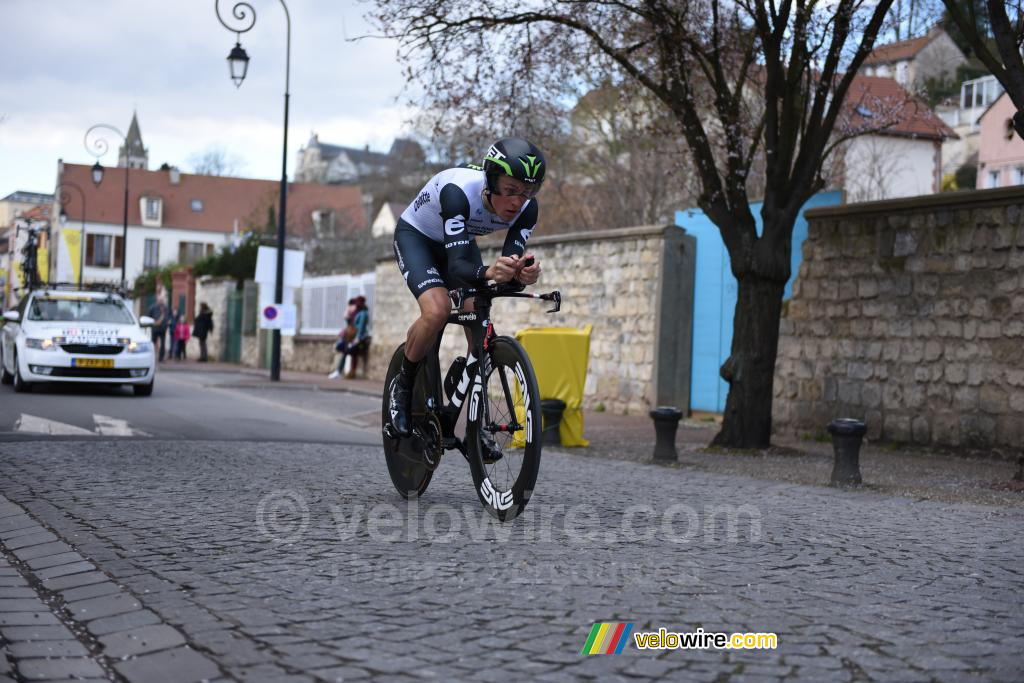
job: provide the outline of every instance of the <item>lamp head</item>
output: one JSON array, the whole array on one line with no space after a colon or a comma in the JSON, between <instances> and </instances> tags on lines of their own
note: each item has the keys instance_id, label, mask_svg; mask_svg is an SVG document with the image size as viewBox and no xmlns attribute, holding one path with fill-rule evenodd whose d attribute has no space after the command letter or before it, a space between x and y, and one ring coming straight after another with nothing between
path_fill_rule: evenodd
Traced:
<instances>
[{"instance_id":1,"label":"lamp head","mask_svg":"<svg viewBox=\"0 0 1024 683\"><path fill-rule=\"evenodd\" d=\"M231 78L238 88L246 76L248 65L250 59L243 47L237 41L227 57L229 64Z\"/></svg>"}]
</instances>

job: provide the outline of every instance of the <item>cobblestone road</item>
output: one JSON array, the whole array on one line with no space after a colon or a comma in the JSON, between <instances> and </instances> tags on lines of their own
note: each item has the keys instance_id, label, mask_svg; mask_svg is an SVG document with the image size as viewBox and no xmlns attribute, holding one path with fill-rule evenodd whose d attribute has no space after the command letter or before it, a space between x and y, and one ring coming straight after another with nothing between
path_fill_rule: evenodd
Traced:
<instances>
[{"instance_id":1,"label":"cobblestone road","mask_svg":"<svg viewBox=\"0 0 1024 683\"><path fill-rule=\"evenodd\" d=\"M497 529L476 502L466 466L457 455L443 463L426 496L411 508L393 493L378 449L334 445L67 441L1 444L0 462L0 633L6 642L0 661L0 681L90 677L141 682L216 679L256 681L385 679L542 680L665 678L698 681L796 680L1018 681L1024 678L1024 612L1021 598L1022 510L939 503L546 453L536 494L523 519ZM579 655L593 623L634 622L636 631L774 632L779 644L775 650L638 650L632 641L621 655Z\"/></svg>"}]
</instances>

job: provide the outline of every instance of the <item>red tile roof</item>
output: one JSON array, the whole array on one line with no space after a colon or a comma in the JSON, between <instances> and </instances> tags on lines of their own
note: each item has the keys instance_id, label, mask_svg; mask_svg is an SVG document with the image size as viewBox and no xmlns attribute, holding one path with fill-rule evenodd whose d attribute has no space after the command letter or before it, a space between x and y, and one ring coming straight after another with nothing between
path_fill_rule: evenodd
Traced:
<instances>
[{"instance_id":1,"label":"red tile roof","mask_svg":"<svg viewBox=\"0 0 1024 683\"><path fill-rule=\"evenodd\" d=\"M48 221L50 217L51 205L47 204L39 204L23 211L19 214L18 218L25 220L42 221Z\"/></svg>"},{"instance_id":2,"label":"red tile roof","mask_svg":"<svg viewBox=\"0 0 1024 683\"><path fill-rule=\"evenodd\" d=\"M863 66L892 63L911 59L927 45L938 35L937 31L933 30L924 36L876 47L863 62Z\"/></svg>"},{"instance_id":3,"label":"red tile roof","mask_svg":"<svg viewBox=\"0 0 1024 683\"><path fill-rule=\"evenodd\" d=\"M892 78L857 75L850 86L841 116L845 121L838 122L854 128L864 128L892 123L874 134L941 140L960 137L948 126L921 100L911 95Z\"/></svg>"},{"instance_id":4,"label":"red tile roof","mask_svg":"<svg viewBox=\"0 0 1024 683\"><path fill-rule=\"evenodd\" d=\"M231 233L237 219L239 232L263 229L268 221L268 208L277 212L279 181L274 181L180 173L178 184L171 184L171 172L166 170L153 171L132 169L129 176L128 225L141 226L140 197L158 197L164 202L161 227ZM352 186L335 186L306 183L289 183L287 200L288 230L291 236L309 237L315 235L312 214L314 210L333 210L337 216L336 223L343 233L364 229L366 221L360 188ZM105 168L103 181L98 187L92 183L90 165L65 164L58 182L70 182L80 187L86 197L86 221L123 224L124 168ZM72 188L65 193L69 201L65 207L69 221L82 219L82 204L80 194ZM193 199L202 202L202 211L192 210Z\"/></svg>"}]
</instances>

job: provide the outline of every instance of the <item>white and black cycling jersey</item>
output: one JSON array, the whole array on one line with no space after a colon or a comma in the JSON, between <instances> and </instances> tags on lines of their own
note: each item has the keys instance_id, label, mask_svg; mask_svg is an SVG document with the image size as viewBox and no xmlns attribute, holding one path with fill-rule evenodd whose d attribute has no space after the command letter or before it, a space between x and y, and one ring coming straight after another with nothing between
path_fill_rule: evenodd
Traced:
<instances>
[{"instance_id":1,"label":"white and black cycling jersey","mask_svg":"<svg viewBox=\"0 0 1024 683\"><path fill-rule=\"evenodd\" d=\"M528 200L511 222L505 222L486 208L483 197L486 181L484 171L465 167L457 167L441 171L429 180L414 200L401 215L402 219L436 242L444 242L449 238L464 234L481 235L511 228L526 213L536 213L534 200ZM528 227L533 228L533 222Z\"/></svg>"},{"instance_id":2,"label":"white and black cycling jersey","mask_svg":"<svg viewBox=\"0 0 1024 683\"><path fill-rule=\"evenodd\" d=\"M449 270L467 282L480 280L486 267L479 263L479 252L473 243L473 237L501 230L508 230L501 254L521 256L537 222L538 208L536 199L527 200L513 219L506 222L486 208L483 195L486 185L486 175L481 169L469 167L456 167L439 172L428 181L416 198L401 215L400 222L407 223L435 243L444 244Z\"/></svg>"}]
</instances>

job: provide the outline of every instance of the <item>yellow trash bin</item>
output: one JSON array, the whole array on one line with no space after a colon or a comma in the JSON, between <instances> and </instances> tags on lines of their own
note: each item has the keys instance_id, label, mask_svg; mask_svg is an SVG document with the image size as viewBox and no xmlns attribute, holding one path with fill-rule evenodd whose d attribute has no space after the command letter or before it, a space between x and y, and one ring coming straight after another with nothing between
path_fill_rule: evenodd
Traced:
<instances>
[{"instance_id":1,"label":"yellow trash bin","mask_svg":"<svg viewBox=\"0 0 1024 683\"><path fill-rule=\"evenodd\" d=\"M558 399L564 401L566 405L559 431L562 446L585 446L589 443L583 436L583 425L582 403L589 356L589 343L592 325L586 325L583 329L569 328L527 328L516 333L516 338L526 350L537 375L541 400L548 399Z\"/></svg>"}]
</instances>

